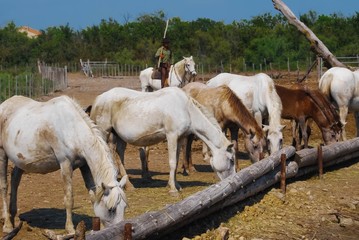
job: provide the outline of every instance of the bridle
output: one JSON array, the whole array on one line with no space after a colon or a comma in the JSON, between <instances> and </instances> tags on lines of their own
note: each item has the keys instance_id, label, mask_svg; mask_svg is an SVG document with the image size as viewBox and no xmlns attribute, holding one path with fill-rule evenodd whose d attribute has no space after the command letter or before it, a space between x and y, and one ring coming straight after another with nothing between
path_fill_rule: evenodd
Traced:
<instances>
[{"instance_id":1,"label":"bridle","mask_svg":"<svg viewBox=\"0 0 359 240\"><path fill-rule=\"evenodd\" d=\"M187 61L188 60L184 59L185 63L184 61L184 70L185 68L184 74L181 78L179 75L179 74L176 69L176 64L177 64L179 63L174 64L173 67L173 71L179 82L180 82L179 86L181 89L184 85L184 83L189 82L190 79L187 79L186 77L186 73L190 73L191 75L192 76L195 71L196 70L192 70L192 72L187 65Z\"/></svg>"}]
</instances>

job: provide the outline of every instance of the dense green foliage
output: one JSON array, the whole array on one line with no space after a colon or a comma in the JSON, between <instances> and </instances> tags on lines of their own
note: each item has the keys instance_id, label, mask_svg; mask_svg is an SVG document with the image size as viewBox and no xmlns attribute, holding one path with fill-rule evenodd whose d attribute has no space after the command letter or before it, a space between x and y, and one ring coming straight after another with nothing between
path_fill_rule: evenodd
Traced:
<instances>
[{"instance_id":1,"label":"dense green foliage","mask_svg":"<svg viewBox=\"0 0 359 240\"><path fill-rule=\"evenodd\" d=\"M160 11L155 13L141 16L134 21L121 24L114 19L102 20L99 25L93 26L77 31L68 26L51 27L42 31L42 35L35 39L28 39L24 33L19 33L14 23L10 23L0 30L0 66L5 68L33 64L38 59L47 63L58 63L79 62L79 59L103 60L114 61L120 64L155 65L154 53L160 45L165 27L166 19L164 12ZM231 65L232 71L243 70L244 64L250 67L255 66L282 63L284 68L287 61L298 62L305 64L311 59L315 58L305 37L289 24L282 15L265 14L248 20L235 21L230 24L226 24L209 19L201 18L194 21L183 21L179 18L171 18L167 34L171 41L171 46L174 52L174 60L178 61L184 56L193 56L196 62L206 66L221 67ZM319 15L315 12L311 11L299 18L318 36L334 55L341 56L356 56L359 52L359 12L349 18L337 14L327 15Z\"/></svg>"}]
</instances>

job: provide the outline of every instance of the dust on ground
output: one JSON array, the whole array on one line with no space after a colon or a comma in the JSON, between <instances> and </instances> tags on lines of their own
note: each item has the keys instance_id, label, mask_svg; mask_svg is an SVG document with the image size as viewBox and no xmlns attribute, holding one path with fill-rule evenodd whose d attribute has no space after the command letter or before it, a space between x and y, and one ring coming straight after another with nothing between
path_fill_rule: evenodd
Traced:
<instances>
[{"instance_id":1,"label":"dust on ground","mask_svg":"<svg viewBox=\"0 0 359 240\"><path fill-rule=\"evenodd\" d=\"M326 170L321 180L315 174L304 178L289 180L285 197L275 186L264 192L193 223L162 239L219 239L219 231L229 229L229 239L359 239L359 162L355 160ZM215 183L218 179L208 163L203 161L200 142L195 142L193 149L193 159L197 172L187 176L183 176L178 168L177 179L183 189L179 197L173 197L168 194L167 182L169 169L166 144L161 143L153 147L150 153L149 167L153 180L148 182L142 180L138 148L128 145L125 156L125 165L131 181L137 189L126 192L130 206L126 211L125 218L134 217L146 212L159 210L167 205L178 201ZM48 239L43 234L46 228L64 235L65 213L63 202L63 186L59 171L45 175L25 174L20 184L18 194L18 213L15 224L19 224L20 219L24 221L24 225L14 239ZM111 88L120 86L140 90L139 80L135 77L107 78L87 78L81 73L69 74L69 89L39 98L40 101L45 101L56 96L67 95L77 100L84 108L91 104L97 95ZM73 217L75 225L84 219L88 231L92 226L91 219L94 215L90 199L79 171L77 169L74 173L74 204ZM314 125L309 144L314 147L318 146L322 141L319 130ZM282 85L289 85L295 82L296 74L288 74L274 81ZM347 132L349 138L353 138L356 131L352 113L348 117ZM291 133L289 121L283 120L282 124L288 125L284 131L284 145L290 145ZM242 158L240 164L242 168L248 166L250 162L244 150L242 141L240 141L240 149ZM318 85L314 75L305 83L314 88ZM204 76L198 80L208 79Z\"/></svg>"}]
</instances>

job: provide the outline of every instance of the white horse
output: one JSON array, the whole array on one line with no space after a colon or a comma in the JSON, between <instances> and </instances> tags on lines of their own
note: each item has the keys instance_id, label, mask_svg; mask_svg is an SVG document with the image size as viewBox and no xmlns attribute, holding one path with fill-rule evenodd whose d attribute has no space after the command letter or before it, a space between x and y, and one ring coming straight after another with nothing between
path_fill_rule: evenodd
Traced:
<instances>
[{"instance_id":1,"label":"white horse","mask_svg":"<svg viewBox=\"0 0 359 240\"><path fill-rule=\"evenodd\" d=\"M124 161L124 153L127 143L137 146L148 146L156 144L167 139L170 170L169 183L171 193L177 193L180 187L176 180L176 170L178 162L180 147L184 138L192 133L196 135L207 144L212 152L212 156L210 164L221 180L235 173L234 162L234 158L235 154L233 145L223 134L219 125L212 115L208 114L204 108L197 102L193 99L189 97L180 89L176 87L168 87L152 93L146 93L124 88L117 87L110 90L96 97L91 110L90 116L108 135L113 134L114 143L117 144L117 150L123 163Z\"/></svg>"},{"instance_id":2,"label":"white horse","mask_svg":"<svg viewBox=\"0 0 359 240\"><path fill-rule=\"evenodd\" d=\"M206 84L211 87L216 87L222 85L228 85L231 89L242 101L249 111L253 114L259 125L262 125L264 119L268 125L264 125L263 129L267 134L267 143L269 154L282 149L283 137L282 131L285 126L281 124L281 120L282 104L280 98L276 92L273 80L266 74L261 73L251 76L245 76L227 73L222 73L209 80Z\"/></svg>"},{"instance_id":3,"label":"white horse","mask_svg":"<svg viewBox=\"0 0 359 240\"><path fill-rule=\"evenodd\" d=\"M46 174L60 169L62 178L64 182L64 199L66 210L66 223L65 227L68 232L74 233L74 227L72 219L73 198L72 185L72 176L75 168L80 168L86 186L90 193L95 215L99 217L105 227L119 222L124 219L124 213L127 202L123 188L128 176L123 177L121 181L117 182L117 173L110 150L103 138L101 132L76 102L65 96L55 98L46 102L38 102L22 96L15 96L3 102L0 106L0 191L3 203L3 215L4 219L3 232L9 232L13 229L15 216L17 212L17 191L23 173L35 173ZM7 171L8 159L12 161L15 166L12 173L10 201L10 208L8 213L7 190Z\"/></svg>"},{"instance_id":4,"label":"white horse","mask_svg":"<svg viewBox=\"0 0 359 240\"><path fill-rule=\"evenodd\" d=\"M355 116L357 131L357 136L359 136L359 70L353 71L346 68L340 67L333 67L324 73L319 82L319 89L339 108L339 112L340 120L343 126L342 132L342 136L343 140L347 140L345 129L347 115L349 111L353 111Z\"/></svg>"},{"instance_id":5,"label":"white horse","mask_svg":"<svg viewBox=\"0 0 359 240\"><path fill-rule=\"evenodd\" d=\"M188 57L185 57L180 61L171 66L169 71L168 84L169 86L182 87L186 85L187 83L191 82L192 78L197 75L195 68L195 63L192 56ZM140 78L142 91L145 92L161 89L161 79L152 79L152 74L154 69L152 66L141 71L139 78Z\"/></svg>"}]
</instances>

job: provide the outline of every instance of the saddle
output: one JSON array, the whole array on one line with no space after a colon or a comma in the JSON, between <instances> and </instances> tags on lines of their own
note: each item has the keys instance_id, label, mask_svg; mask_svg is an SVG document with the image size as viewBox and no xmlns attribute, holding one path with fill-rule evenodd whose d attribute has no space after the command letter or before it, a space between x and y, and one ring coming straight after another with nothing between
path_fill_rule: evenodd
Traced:
<instances>
[{"instance_id":1,"label":"saddle","mask_svg":"<svg viewBox=\"0 0 359 240\"><path fill-rule=\"evenodd\" d=\"M152 72L151 78L154 79L161 79L161 72L158 68L154 68Z\"/></svg>"}]
</instances>

